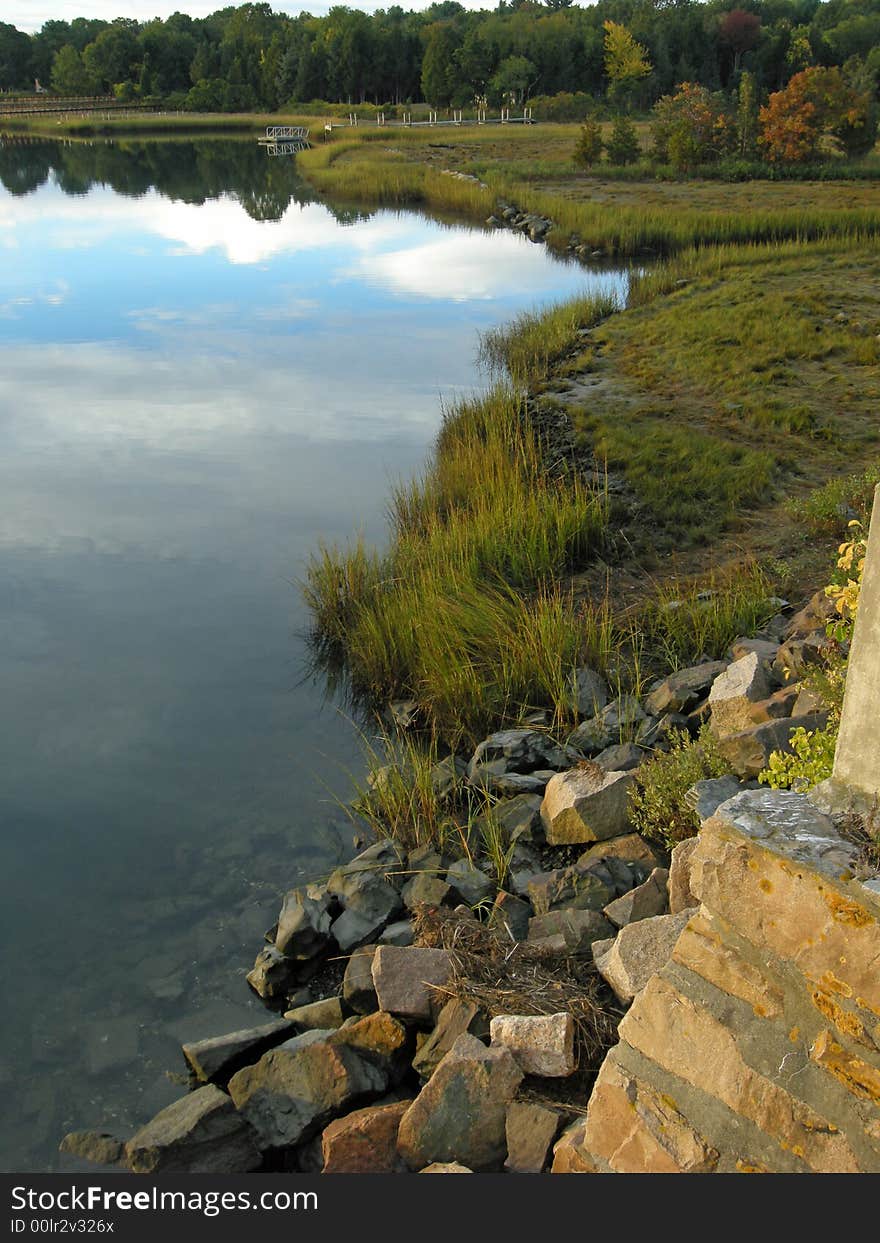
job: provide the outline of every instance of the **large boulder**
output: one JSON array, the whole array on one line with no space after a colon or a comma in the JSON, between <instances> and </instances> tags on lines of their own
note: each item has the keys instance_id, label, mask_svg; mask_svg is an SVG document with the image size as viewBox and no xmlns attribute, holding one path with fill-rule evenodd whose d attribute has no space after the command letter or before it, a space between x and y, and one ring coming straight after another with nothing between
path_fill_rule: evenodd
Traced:
<instances>
[{"instance_id":1,"label":"large boulder","mask_svg":"<svg viewBox=\"0 0 880 1243\"><path fill-rule=\"evenodd\" d=\"M285 895L274 940L275 947L286 957L296 960L309 960L324 949L329 939L333 901L327 890L321 886L310 886L291 890Z\"/></svg>"},{"instance_id":2,"label":"large boulder","mask_svg":"<svg viewBox=\"0 0 880 1243\"><path fill-rule=\"evenodd\" d=\"M644 988L648 981L669 959L680 935L692 914L689 909L674 915L662 915L640 920L624 926L606 953L595 956L596 967L622 1003L627 1004ZM600 947L597 942L594 952Z\"/></svg>"},{"instance_id":3,"label":"large boulder","mask_svg":"<svg viewBox=\"0 0 880 1243\"><path fill-rule=\"evenodd\" d=\"M366 1107L331 1122L322 1135L323 1174L392 1174L407 1172L397 1150L397 1139L401 1118L411 1104L409 1100L389 1104Z\"/></svg>"},{"instance_id":4,"label":"large boulder","mask_svg":"<svg viewBox=\"0 0 880 1243\"><path fill-rule=\"evenodd\" d=\"M771 687L765 664L756 653L752 652L731 663L713 682L709 696L712 732L721 737L739 732L753 724L750 714L753 704L770 696Z\"/></svg>"},{"instance_id":5,"label":"large boulder","mask_svg":"<svg viewBox=\"0 0 880 1243\"><path fill-rule=\"evenodd\" d=\"M262 1163L253 1129L237 1111L229 1097L212 1083L191 1093L162 1110L125 1144L125 1160L133 1173L158 1174L223 1174L246 1173L255 1169Z\"/></svg>"},{"instance_id":6,"label":"large boulder","mask_svg":"<svg viewBox=\"0 0 880 1243\"><path fill-rule=\"evenodd\" d=\"M181 1050L195 1080L200 1083L212 1082L224 1087L230 1076L243 1066L257 1061L266 1051L296 1034L296 1025L287 1019L280 1019L261 1026L184 1044Z\"/></svg>"},{"instance_id":7,"label":"large boulder","mask_svg":"<svg viewBox=\"0 0 880 1243\"><path fill-rule=\"evenodd\" d=\"M508 1048L525 1074L557 1078L570 1076L577 1067L574 1038L575 1032L573 1016L566 1011L551 1015L528 1016L518 1015L503 1015L494 1017L490 1022L491 1045Z\"/></svg>"},{"instance_id":8,"label":"large boulder","mask_svg":"<svg viewBox=\"0 0 880 1243\"><path fill-rule=\"evenodd\" d=\"M473 1170L499 1170L506 1154L506 1112L524 1076L508 1048L488 1048L472 1035L464 1034L459 1037L402 1119L398 1136L399 1151L411 1170L419 1170L435 1162L458 1162Z\"/></svg>"},{"instance_id":9,"label":"large boulder","mask_svg":"<svg viewBox=\"0 0 880 1243\"><path fill-rule=\"evenodd\" d=\"M443 949L412 947L404 948L380 945L373 959L372 972L380 1009L413 1021L427 1023L438 1008L431 986L443 987L450 979L452 966L449 954Z\"/></svg>"},{"instance_id":10,"label":"large boulder","mask_svg":"<svg viewBox=\"0 0 880 1243\"><path fill-rule=\"evenodd\" d=\"M595 765L585 765L556 775L548 784L541 808L541 815L548 844L563 845L600 841L627 833L630 827L627 794L635 779L631 772L607 772Z\"/></svg>"},{"instance_id":11,"label":"large boulder","mask_svg":"<svg viewBox=\"0 0 880 1243\"><path fill-rule=\"evenodd\" d=\"M290 1041L264 1055L256 1065L242 1069L230 1079L229 1092L241 1116L253 1126L262 1148L291 1147L308 1140L334 1118L382 1094L389 1085L389 1076L376 1065L363 1059L345 1044L332 1045L326 1038L333 1033L309 1032Z\"/></svg>"}]
</instances>

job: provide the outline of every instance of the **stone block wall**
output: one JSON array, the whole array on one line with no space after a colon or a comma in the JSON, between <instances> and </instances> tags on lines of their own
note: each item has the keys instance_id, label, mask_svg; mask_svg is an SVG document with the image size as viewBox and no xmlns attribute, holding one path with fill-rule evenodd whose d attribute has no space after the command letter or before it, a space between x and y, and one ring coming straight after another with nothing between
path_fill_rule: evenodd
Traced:
<instances>
[{"instance_id":1,"label":"stone block wall","mask_svg":"<svg viewBox=\"0 0 880 1243\"><path fill-rule=\"evenodd\" d=\"M591 1097L587 1117L567 1142L564 1161L568 1169L625 1172L880 1172L880 895L876 879L865 882L860 853L804 795L755 789L728 801L703 825L693 857L691 888L701 903L684 930L667 965L648 982L619 1026L619 1044L607 1055Z\"/></svg>"}]
</instances>

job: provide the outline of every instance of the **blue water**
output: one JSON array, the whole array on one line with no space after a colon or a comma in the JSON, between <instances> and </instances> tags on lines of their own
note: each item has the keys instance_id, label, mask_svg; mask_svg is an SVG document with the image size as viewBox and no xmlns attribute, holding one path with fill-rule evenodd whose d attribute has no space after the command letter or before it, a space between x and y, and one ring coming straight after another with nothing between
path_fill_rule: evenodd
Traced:
<instances>
[{"instance_id":1,"label":"blue water","mask_svg":"<svg viewBox=\"0 0 880 1243\"><path fill-rule=\"evenodd\" d=\"M65 1130L102 1124L123 1133L181 1093L179 1041L259 1022L265 1012L243 982L283 890L323 871L351 845L352 828L338 807L361 763L354 727L318 686L304 680L306 619L294 584L319 541L345 540L357 529L381 544L390 482L421 468L446 401L483 384L475 363L477 334L530 306L585 291L587 276L516 235L440 225L413 214L333 212L311 199L294 168L240 142L92 145L14 145L0 141L0 856L3 1022L0 1167L13 1172L54 1168L57 1142Z\"/></svg>"}]
</instances>

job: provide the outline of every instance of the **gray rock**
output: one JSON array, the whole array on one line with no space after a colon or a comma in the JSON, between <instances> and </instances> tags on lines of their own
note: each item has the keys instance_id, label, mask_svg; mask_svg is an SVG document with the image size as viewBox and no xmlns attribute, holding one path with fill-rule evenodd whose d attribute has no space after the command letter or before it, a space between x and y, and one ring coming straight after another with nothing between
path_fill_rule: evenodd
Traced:
<instances>
[{"instance_id":1,"label":"gray rock","mask_svg":"<svg viewBox=\"0 0 880 1243\"><path fill-rule=\"evenodd\" d=\"M592 718L601 712L608 704L608 689L604 678L594 670L588 667L581 667L572 673L572 686L571 705L580 718Z\"/></svg>"},{"instance_id":2,"label":"gray rock","mask_svg":"<svg viewBox=\"0 0 880 1243\"><path fill-rule=\"evenodd\" d=\"M499 891L489 916L488 924L497 932L515 941L525 940L528 934L529 920L532 913L530 903L505 891Z\"/></svg>"},{"instance_id":3,"label":"gray rock","mask_svg":"<svg viewBox=\"0 0 880 1243\"><path fill-rule=\"evenodd\" d=\"M563 769L570 761L568 754L545 734L538 731L526 729L512 729L497 732L479 744L469 764L468 774L471 781L478 780L484 768L493 775L505 773L529 773L539 769ZM502 768L493 768L500 763Z\"/></svg>"},{"instance_id":4,"label":"gray rock","mask_svg":"<svg viewBox=\"0 0 880 1243\"><path fill-rule=\"evenodd\" d=\"M343 981L343 999L348 1008L358 1014L369 1014L378 1009L378 1001L372 976L372 964L376 947L372 945L356 949L349 959Z\"/></svg>"},{"instance_id":5,"label":"gray rock","mask_svg":"<svg viewBox=\"0 0 880 1243\"><path fill-rule=\"evenodd\" d=\"M402 1119L398 1135L398 1149L411 1170L420 1170L433 1163L456 1161L474 1170L499 1169L506 1154L506 1112L524 1075L507 1048L487 1048L473 1036L466 1034L459 1037Z\"/></svg>"},{"instance_id":6,"label":"gray rock","mask_svg":"<svg viewBox=\"0 0 880 1243\"><path fill-rule=\"evenodd\" d=\"M476 868L465 858L454 863L446 872L446 882L451 888L453 901L459 901L470 907L474 907L495 893L495 886L486 874Z\"/></svg>"},{"instance_id":7,"label":"gray rock","mask_svg":"<svg viewBox=\"0 0 880 1243\"><path fill-rule=\"evenodd\" d=\"M585 869L597 862L615 858L633 866L635 875L639 880L647 878L653 868L663 864L665 858L659 849L636 832L633 832L591 845L576 861L576 866Z\"/></svg>"},{"instance_id":8,"label":"gray rock","mask_svg":"<svg viewBox=\"0 0 880 1243\"><path fill-rule=\"evenodd\" d=\"M634 781L632 773L606 772L595 765L576 768L557 775L548 784L540 811L548 844L559 845L598 841L624 834L630 829L627 793Z\"/></svg>"},{"instance_id":9,"label":"gray rock","mask_svg":"<svg viewBox=\"0 0 880 1243\"><path fill-rule=\"evenodd\" d=\"M701 822L711 817L719 805L737 794L742 788L739 778L732 775L698 781L685 792L684 801L688 807L695 811Z\"/></svg>"},{"instance_id":10,"label":"gray rock","mask_svg":"<svg viewBox=\"0 0 880 1243\"><path fill-rule=\"evenodd\" d=\"M565 953L576 955L589 954L595 941L611 938L615 935L615 928L599 911L567 909L563 908L533 918L529 921L528 940L530 944L547 945L550 939L561 937Z\"/></svg>"},{"instance_id":11,"label":"gray rock","mask_svg":"<svg viewBox=\"0 0 880 1243\"><path fill-rule=\"evenodd\" d=\"M520 795L539 795L543 793L548 782L556 773L552 770L539 770L530 774L510 773L503 773L496 776L488 775L482 785L489 792L503 798L513 798Z\"/></svg>"},{"instance_id":12,"label":"gray rock","mask_svg":"<svg viewBox=\"0 0 880 1243\"><path fill-rule=\"evenodd\" d=\"M380 943L400 947L407 947L413 945L414 935L413 926L411 920L402 920L389 925L383 931L379 939Z\"/></svg>"},{"instance_id":13,"label":"gray rock","mask_svg":"<svg viewBox=\"0 0 880 1243\"><path fill-rule=\"evenodd\" d=\"M619 928L643 919L664 914L668 908L668 880L669 874L666 869L655 868L646 881L615 900L604 908L604 914L610 922Z\"/></svg>"},{"instance_id":14,"label":"gray rock","mask_svg":"<svg viewBox=\"0 0 880 1243\"><path fill-rule=\"evenodd\" d=\"M726 663L715 661L702 664L677 671L654 686L645 701L645 707L648 713L659 717L666 713L677 713L688 712L702 699L707 695L713 682L726 668Z\"/></svg>"},{"instance_id":15,"label":"gray rock","mask_svg":"<svg viewBox=\"0 0 880 1243\"><path fill-rule=\"evenodd\" d=\"M676 942L692 914L686 910L674 915L662 915L637 921L624 926L606 954L598 954L598 944L594 946L594 955L597 969L622 1003L627 1004L642 990L649 980L669 959Z\"/></svg>"},{"instance_id":16,"label":"gray rock","mask_svg":"<svg viewBox=\"0 0 880 1243\"><path fill-rule=\"evenodd\" d=\"M125 1145L126 1162L133 1173L164 1174L224 1174L245 1173L255 1169L262 1163L254 1132L246 1120L238 1113L229 1097L214 1085L205 1085L165 1108L135 1134Z\"/></svg>"},{"instance_id":17,"label":"gray rock","mask_svg":"<svg viewBox=\"0 0 880 1243\"><path fill-rule=\"evenodd\" d=\"M637 736L638 742L642 747L653 750L668 750L673 738L674 733L691 730L692 721L689 717L674 713L667 713L658 719L649 718L640 726Z\"/></svg>"},{"instance_id":18,"label":"gray rock","mask_svg":"<svg viewBox=\"0 0 880 1243\"><path fill-rule=\"evenodd\" d=\"M401 891L404 904L408 910L412 910L421 905L438 907L449 901L453 900L453 892L451 886L439 877L422 872L408 880Z\"/></svg>"},{"instance_id":19,"label":"gray rock","mask_svg":"<svg viewBox=\"0 0 880 1243\"><path fill-rule=\"evenodd\" d=\"M453 754L436 763L431 769L430 780L433 791L439 799L446 799L452 796L461 788L467 775L467 763L461 758Z\"/></svg>"},{"instance_id":20,"label":"gray rock","mask_svg":"<svg viewBox=\"0 0 880 1243\"><path fill-rule=\"evenodd\" d=\"M415 947L403 948L380 944L373 959L372 973L380 1009L417 1022L428 1022L434 1011L438 1009L431 986L443 987L448 981L452 972L451 960L446 950Z\"/></svg>"},{"instance_id":21,"label":"gray rock","mask_svg":"<svg viewBox=\"0 0 880 1243\"><path fill-rule=\"evenodd\" d=\"M641 747L633 743L628 742L608 747L594 757L594 762L607 772L614 771L619 772L630 771L639 767L647 757L647 752Z\"/></svg>"},{"instance_id":22,"label":"gray rock","mask_svg":"<svg viewBox=\"0 0 880 1243\"><path fill-rule=\"evenodd\" d=\"M329 939L332 916L331 912L332 900L326 889L320 886L309 886L292 890L285 895L274 940L275 946L285 957L297 960L308 960L324 949Z\"/></svg>"},{"instance_id":23,"label":"gray rock","mask_svg":"<svg viewBox=\"0 0 880 1243\"><path fill-rule=\"evenodd\" d=\"M380 914L363 914L355 908L348 908L331 926L331 933L344 954L361 945L375 940L387 922L387 917Z\"/></svg>"},{"instance_id":24,"label":"gray rock","mask_svg":"<svg viewBox=\"0 0 880 1243\"><path fill-rule=\"evenodd\" d=\"M246 976L247 982L258 995L267 1001L287 994L292 984L296 981L297 963L287 958L274 946L267 946L258 953L253 969Z\"/></svg>"},{"instance_id":25,"label":"gray rock","mask_svg":"<svg viewBox=\"0 0 880 1243\"><path fill-rule=\"evenodd\" d=\"M183 1055L195 1079L201 1083L213 1082L223 1088L231 1075L243 1066L257 1061L262 1054L296 1034L294 1024L285 1018L264 1025L202 1040L184 1043L182 1047Z\"/></svg>"},{"instance_id":26,"label":"gray rock","mask_svg":"<svg viewBox=\"0 0 880 1243\"><path fill-rule=\"evenodd\" d=\"M371 1014L349 1019L339 1029L328 1036L326 1041L333 1047L345 1045L365 1061L377 1067L392 1085L397 1084L409 1070L411 1064L414 1044L406 1027L388 1012L378 1011Z\"/></svg>"},{"instance_id":27,"label":"gray rock","mask_svg":"<svg viewBox=\"0 0 880 1243\"><path fill-rule=\"evenodd\" d=\"M827 713L822 712L801 717L772 721L746 729L719 739L719 749L736 774L747 780L756 778L767 765L773 751L791 752L790 738L795 729L802 727L809 731L824 728L827 723Z\"/></svg>"},{"instance_id":28,"label":"gray rock","mask_svg":"<svg viewBox=\"0 0 880 1243\"><path fill-rule=\"evenodd\" d=\"M482 1040L489 1038L489 1020L475 1003L451 997L440 1011L436 1026L414 1057L412 1063L413 1069L425 1080L430 1078L436 1068L452 1047L460 1035L470 1034Z\"/></svg>"},{"instance_id":29,"label":"gray rock","mask_svg":"<svg viewBox=\"0 0 880 1243\"><path fill-rule=\"evenodd\" d=\"M355 868L350 864L348 869L338 869L332 874L328 883L328 890L337 897L348 912L355 912L367 920L383 926L403 909L399 892L382 872L367 868ZM402 863L395 866L402 871Z\"/></svg>"},{"instance_id":30,"label":"gray rock","mask_svg":"<svg viewBox=\"0 0 880 1243\"><path fill-rule=\"evenodd\" d=\"M343 1044L334 1046L327 1041L328 1032L308 1032L265 1054L256 1065L242 1069L229 1082L229 1093L241 1116L253 1126L262 1148L284 1148L306 1142L333 1119L379 1096L389 1085L388 1075Z\"/></svg>"},{"instance_id":31,"label":"gray rock","mask_svg":"<svg viewBox=\"0 0 880 1243\"><path fill-rule=\"evenodd\" d=\"M614 898L614 890L600 879L592 869L580 871L573 866L533 877L528 884L528 895L537 916L563 908L599 911Z\"/></svg>"},{"instance_id":32,"label":"gray rock","mask_svg":"<svg viewBox=\"0 0 880 1243\"><path fill-rule=\"evenodd\" d=\"M744 656L755 653L761 661L771 664L775 660L780 643L767 639L763 639L756 637L738 637L733 643L730 650L731 660L735 661Z\"/></svg>"},{"instance_id":33,"label":"gray rock","mask_svg":"<svg viewBox=\"0 0 880 1243\"><path fill-rule=\"evenodd\" d=\"M538 793L526 793L499 801L492 809L492 819L502 827L509 842L544 842L543 826L540 817L540 808L543 797ZM479 817L475 824L478 831L483 817Z\"/></svg>"}]
</instances>

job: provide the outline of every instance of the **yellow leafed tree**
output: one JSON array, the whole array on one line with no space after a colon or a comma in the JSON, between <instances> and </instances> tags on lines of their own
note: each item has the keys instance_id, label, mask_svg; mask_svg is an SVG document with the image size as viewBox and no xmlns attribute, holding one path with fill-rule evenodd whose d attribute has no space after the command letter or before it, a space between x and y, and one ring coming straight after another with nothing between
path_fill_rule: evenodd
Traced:
<instances>
[{"instance_id":1,"label":"yellow leafed tree","mask_svg":"<svg viewBox=\"0 0 880 1243\"><path fill-rule=\"evenodd\" d=\"M609 81L608 93L611 98L627 98L638 83L651 72L652 66L645 48L637 42L628 29L621 24L606 19L604 23L604 53L605 71Z\"/></svg>"}]
</instances>

